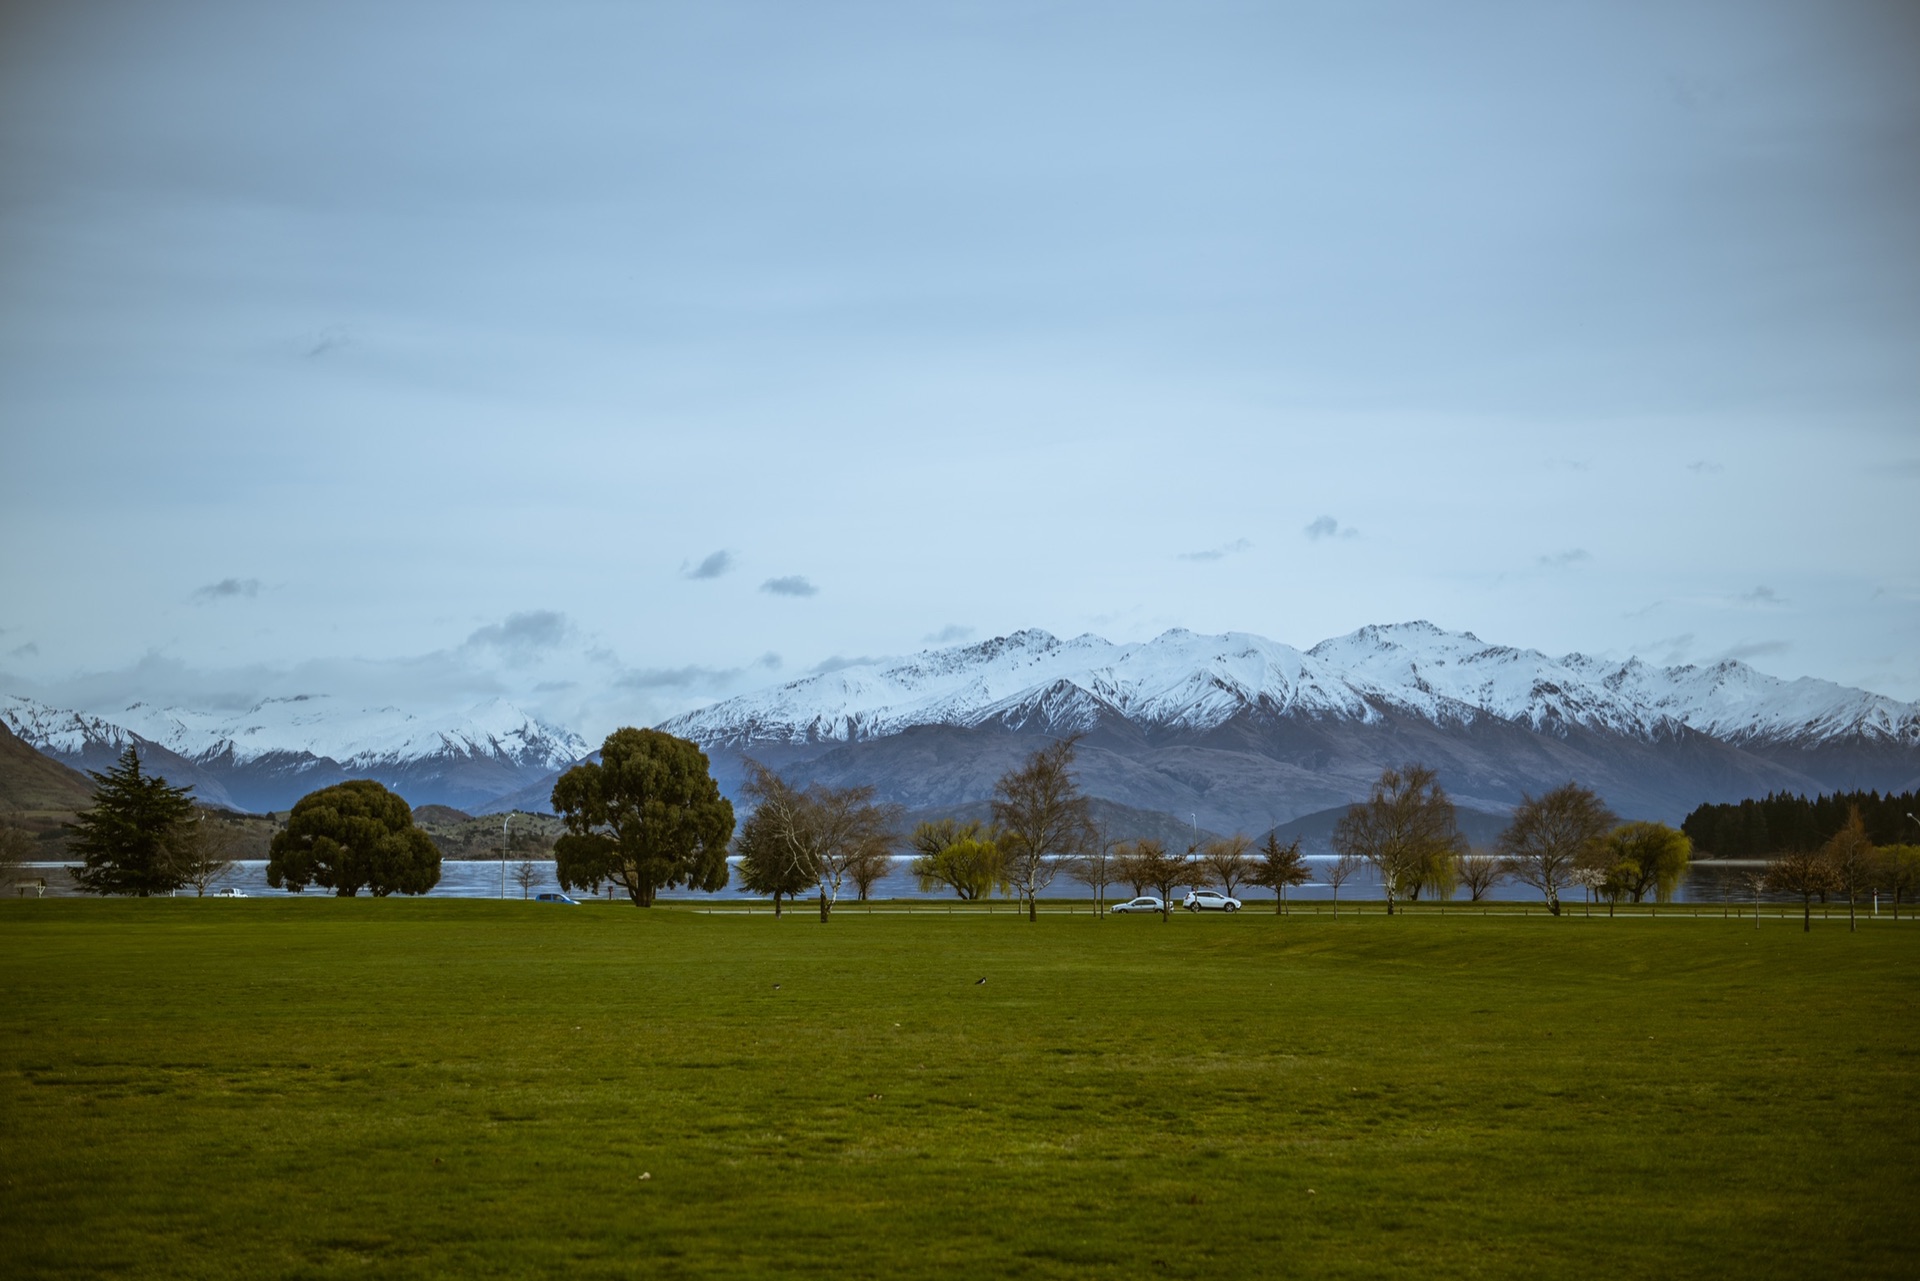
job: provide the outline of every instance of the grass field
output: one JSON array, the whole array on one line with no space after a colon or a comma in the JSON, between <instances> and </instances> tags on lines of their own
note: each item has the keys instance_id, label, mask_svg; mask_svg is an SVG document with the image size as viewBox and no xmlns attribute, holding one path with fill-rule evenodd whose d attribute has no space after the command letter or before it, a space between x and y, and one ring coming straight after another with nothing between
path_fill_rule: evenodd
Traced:
<instances>
[{"instance_id":1,"label":"grass field","mask_svg":"<svg viewBox=\"0 0 1920 1281\"><path fill-rule=\"evenodd\" d=\"M1920 926L1769 921L1342 916L1132 919L843 915L832 922L494 901L22 901L0 904L0 1272L16 1277L766 1276L1916 1276L1920 1264Z\"/></svg>"}]
</instances>

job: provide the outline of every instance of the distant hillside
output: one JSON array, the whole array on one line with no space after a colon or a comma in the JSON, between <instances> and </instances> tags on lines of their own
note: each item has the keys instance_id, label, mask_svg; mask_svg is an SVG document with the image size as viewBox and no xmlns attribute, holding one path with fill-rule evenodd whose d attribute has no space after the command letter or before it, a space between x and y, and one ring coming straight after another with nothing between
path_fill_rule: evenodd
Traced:
<instances>
[{"instance_id":1,"label":"distant hillside","mask_svg":"<svg viewBox=\"0 0 1920 1281\"><path fill-rule=\"evenodd\" d=\"M0 724L0 811L37 816L66 815L89 805L95 788L87 776L40 753Z\"/></svg>"}]
</instances>

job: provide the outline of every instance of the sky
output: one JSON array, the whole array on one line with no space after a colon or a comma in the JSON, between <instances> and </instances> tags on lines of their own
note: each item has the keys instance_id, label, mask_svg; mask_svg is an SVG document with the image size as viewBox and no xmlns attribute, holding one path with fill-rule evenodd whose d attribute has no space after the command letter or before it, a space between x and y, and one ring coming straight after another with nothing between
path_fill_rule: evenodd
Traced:
<instances>
[{"instance_id":1,"label":"sky","mask_svg":"<svg viewBox=\"0 0 1920 1281\"><path fill-rule=\"evenodd\" d=\"M0 691L101 711L136 700L218 708L304 691L430 710L501 696L589 736L849 662L1034 628L1141 641L1169 628L1253 632L1302 647L1366 624L1424 619L1498 643L1676 665L1726 659L1920 699L1920 9L1905 2L1245 3L202 3L12 2L0 15Z\"/></svg>"}]
</instances>

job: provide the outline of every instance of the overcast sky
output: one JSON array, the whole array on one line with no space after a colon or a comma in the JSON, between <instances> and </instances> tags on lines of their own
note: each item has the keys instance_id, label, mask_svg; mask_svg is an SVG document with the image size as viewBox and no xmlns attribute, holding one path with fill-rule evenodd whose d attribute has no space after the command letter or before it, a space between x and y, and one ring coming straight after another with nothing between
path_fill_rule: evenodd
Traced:
<instances>
[{"instance_id":1,"label":"overcast sky","mask_svg":"<svg viewBox=\"0 0 1920 1281\"><path fill-rule=\"evenodd\" d=\"M133 699L228 704L304 690L439 708L502 692L591 736L841 661L1030 628L1142 640L1170 627L1253 631L1303 647L1367 623L1424 618L1501 643L1673 663L1741 657L1762 668L1920 698L1920 13L1913 3L1248 3L126 4L54 1L0 7L0 691L104 708Z\"/></svg>"}]
</instances>

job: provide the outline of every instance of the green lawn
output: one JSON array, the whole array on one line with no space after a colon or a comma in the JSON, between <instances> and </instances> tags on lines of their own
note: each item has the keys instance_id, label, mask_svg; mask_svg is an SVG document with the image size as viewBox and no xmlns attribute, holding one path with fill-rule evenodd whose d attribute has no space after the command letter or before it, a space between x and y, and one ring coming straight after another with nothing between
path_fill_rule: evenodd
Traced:
<instances>
[{"instance_id":1,"label":"green lawn","mask_svg":"<svg viewBox=\"0 0 1920 1281\"><path fill-rule=\"evenodd\" d=\"M1692 1275L1915 1276L1920 1263L1920 926L1783 921L1435 916L1147 918L843 915L833 921L471 901L261 900L0 902L0 1271L9 1276L821 1276Z\"/></svg>"}]
</instances>

